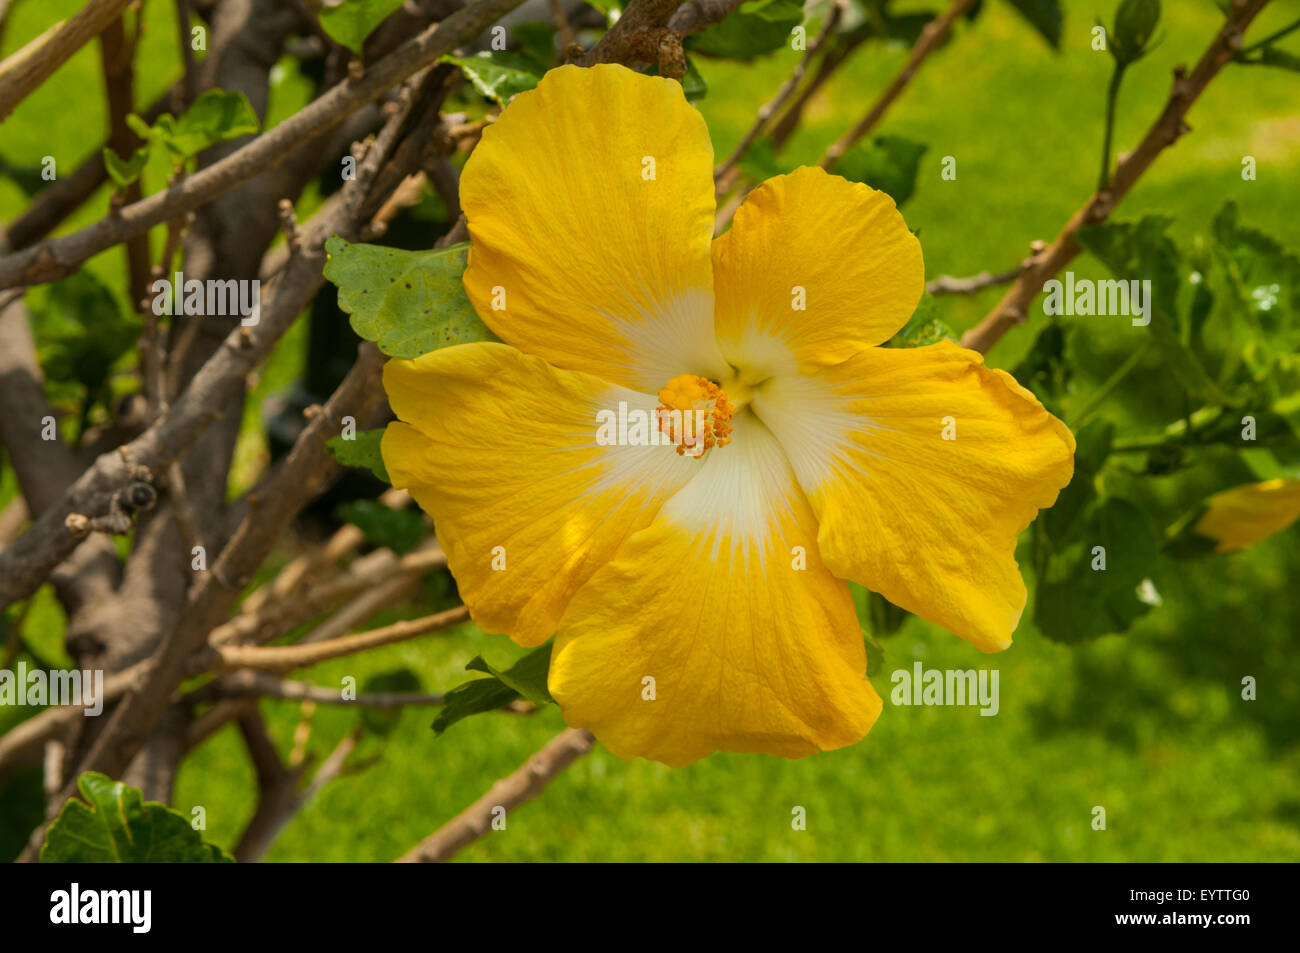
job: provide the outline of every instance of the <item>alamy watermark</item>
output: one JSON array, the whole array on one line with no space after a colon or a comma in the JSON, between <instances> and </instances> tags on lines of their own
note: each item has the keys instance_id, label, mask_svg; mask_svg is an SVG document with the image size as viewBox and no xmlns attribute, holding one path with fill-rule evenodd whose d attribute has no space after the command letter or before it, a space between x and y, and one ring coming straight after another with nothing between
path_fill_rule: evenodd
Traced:
<instances>
[{"instance_id":1,"label":"alamy watermark","mask_svg":"<svg viewBox=\"0 0 1300 953\"><path fill-rule=\"evenodd\" d=\"M1132 326L1147 326L1151 319L1152 297L1151 280L1108 280L1076 279L1073 272L1066 272L1064 281L1054 278L1044 283L1043 290L1047 296L1043 302L1044 314L1069 316L1114 315L1132 316Z\"/></svg>"},{"instance_id":2,"label":"alamy watermark","mask_svg":"<svg viewBox=\"0 0 1300 953\"><path fill-rule=\"evenodd\" d=\"M102 669L88 670L60 670L28 669L25 662L19 661L15 671L0 668L0 705L33 706L78 706L84 708L83 714L88 717L97 716L103 712L104 698L104 673Z\"/></svg>"},{"instance_id":3,"label":"alamy watermark","mask_svg":"<svg viewBox=\"0 0 1300 953\"><path fill-rule=\"evenodd\" d=\"M153 315L198 316L216 316L239 315L243 326L253 326L260 322L260 280L224 279L185 279L183 272L175 272L173 279L159 278L149 287L153 294L152 307Z\"/></svg>"},{"instance_id":4,"label":"alamy watermark","mask_svg":"<svg viewBox=\"0 0 1300 953\"><path fill-rule=\"evenodd\" d=\"M660 407L650 411L638 408L629 409L626 401L620 401L617 410L603 409L596 413L596 443L601 446L677 446L682 448L684 454L694 457L704 452L706 439L709 432L707 425L708 412L702 409L685 411Z\"/></svg>"},{"instance_id":5,"label":"alamy watermark","mask_svg":"<svg viewBox=\"0 0 1300 953\"><path fill-rule=\"evenodd\" d=\"M50 923L58 925L88 924L93 925L129 925L135 934L148 933L151 928L152 891L148 889L108 890L81 889L79 882L71 882L69 890L57 890L51 893Z\"/></svg>"},{"instance_id":6,"label":"alamy watermark","mask_svg":"<svg viewBox=\"0 0 1300 953\"><path fill-rule=\"evenodd\" d=\"M981 716L995 716L1000 709L998 669L956 670L924 669L921 661L916 661L912 670L896 669L891 676L894 687L891 693L891 702L897 706L979 706Z\"/></svg>"}]
</instances>

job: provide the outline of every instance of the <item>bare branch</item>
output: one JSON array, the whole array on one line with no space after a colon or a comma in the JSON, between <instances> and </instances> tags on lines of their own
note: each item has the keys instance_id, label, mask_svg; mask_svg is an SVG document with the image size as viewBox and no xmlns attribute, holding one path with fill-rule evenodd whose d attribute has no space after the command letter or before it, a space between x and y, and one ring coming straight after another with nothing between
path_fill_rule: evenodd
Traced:
<instances>
[{"instance_id":1,"label":"bare branch","mask_svg":"<svg viewBox=\"0 0 1300 953\"><path fill-rule=\"evenodd\" d=\"M566 728L538 751L518 770L495 783L489 791L468 808L440 828L401 858L398 862L444 862L489 831L499 808L508 812L538 796L551 781L575 761L590 751L594 743L593 735L585 731Z\"/></svg>"},{"instance_id":2,"label":"bare branch","mask_svg":"<svg viewBox=\"0 0 1300 953\"><path fill-rule=\"evenodd\" d=\"M23 99L38 87L80 48L100 33L123 12L131 0L92 0L68 20L62 21L0 63L0 121L4 120Z\"/></svg>"},{"instance_id":3,"label":"bare branch","mask_svg":"<svg viewBox=\"0 0 1300 953\"><path fill-rule=\"evenodd\" d=\"M1160 154L1189 130L1185 120L1186 113L1220 70L1230 62L1241 46L1243 32L1269 0L1235 0L1223 25L1190 74L1181 66L1175 68L1172 88L1165 106L1136 149L1120 158L1108 189L1093 194L1066 224L1051 245L1034 256L1028 266L990 313L976 326L962 336L962 345L985 353L1013 326L1026 320L1030 305L1045 283L1080 252L1076 237L1080 227L1104 221Z\"/></svg>"},{"instance_id":4,"label":"bare branch","mask_svg":"<svg viewBox=\"0 0 1300 953\"><path fill-rule=\"evenodd\" d=\"M961 278L942 275L926 283L925 291L933 295L958 294L969 295L988 287L1000 285L1014 281L1028 266L1028 258L1014 268L995 274L986 270L972 276Z\"/></svg>"},{"instance_id":5,"label":"bare branch","mask_svg":"<svg viewBox=\"0 0 1300 953\"><path fill-rule=\"evenodd\" d=\"M370 190L406 114L393 118L359 166L357 176L300 231L303 238L300 254L292 256L264 292L262 312L257 326L235 328L196 374L169 411L132 442L100 457L27 532L0 554L0 608L31 592L74 550L86 528L110 516L120 489L141 472L159 473L189 447L240 396L246 376L290 326L323 282L324 242L332 233L354 238ZM328 459L321 469L323 475L337 472ZM377 375L378 360L375 356L372 368Z\"/></svg>"},{"instance_id":6,"label":"bare branch","mask_svg":"<svg viewBox=\"0 0 1300 953\"><path fill-rule=\"evenodd\" d=\"M698 32L725 19L729 14L741 6L745 0L688 0L677 9L668 22L668 28L680 36Z\"/></svg>"},{"instance_id":7,"label":"bare branch","mask_svg":"<svg viewBox=\"0 0 1300 953\"><path fill-rule=\"evenodd\" d=\"M92 196L107 179L102 153L107 145L107 140L96 147L84 161L69 175L61 175L39 191L25 210L6 227L0 227L0 250L6 251L24 248L41 239ZM146 123L152 124L167 108L178 86L160 96L142 115Z\"/></svg>"},{"instance_id":8,"label":"bare branch","mask_svg":"<svg viewBox=\"0 0 1300 953\"><path fill-rule=\"evenodd\" d=\"M469 611L463 606L418 619L401 621L387 626L339 638L311 643L269 647L247 646L210 647L195 664L202 669L213 668L220 671L244 668L266 671L279 671L310 666L326 660L354 654L378 647L404 641L469 621Z\"/></svg>"},{"instance_id":9,"label":"bare branch","mask_svg":"<svg viewBox=\"0 0 1300 953\"><path fill-rule=\"evenodd\" d=\"M345 80L272 129L258 136L230 155L165 190L123 208L101 220L75 232L0 258L0 288L43 283L67 276L92 255L205 204L251 178L273 168L298 149L329 131L346 117L481 32L503 14L518 6L523 0L479 0L429 28L366 70L360 80Z\"/></svg>"},{"instance_id":10,"label":"bare branch","mask_svg":"<svg viewBox=\"0 0 1300 953\"><path fill-rule=\"evenodd\" d=\"M660 39L670 19L683 0L631 0L619 19L579 61L582 66L620 62L628 63L657 61Z\"/></svg>"},{"instance_id":11,"label":"bare branch","mask_svg":"<svg viewBox=\"0 0 1300 953\"><path fill-rule=\"evenodd\" d=\"M222 698L254 697L258 696L297 701L309 701L320 704L386 709L427 706L442 706L443 695L413 692L360 693L351 698L346 698L340 689L319 686L307 682L282 679L268 672L256 670L243 670L221 677L211 684L215 686L210 693Z\"/></svg>"},{"instance_id":12,"label":"bare branch","mask_svg":"<svg viewBox=\"0 0 1300 953\"><path fill-rule=\"evenodd\" d=\"M956 20L967 12L974 4L975 0L955 0L944 12L924 27L902 69L865 116L838 141L827 149L820 163L823 169L831 170L847 150L869 132L908 85L924 61L946 38Z\"/></svg>"},{"instance_id":13,"label":"bare branch","mask_svg":"<svg viewBox=\"0 0 1300 953\"><path fill-rule=\"evenodd\" d=\"M715 169L714 178L720 191L724 191L730 183L730 172L757 138L762 134L771 118L779 112L803 78L809 64L818 54L838 24L847 6L847 0L835 0L819 33L807 49L804 56L773 98L759 109L756 122L742 138L728 158Z\"/></svg>"}]
</instances>

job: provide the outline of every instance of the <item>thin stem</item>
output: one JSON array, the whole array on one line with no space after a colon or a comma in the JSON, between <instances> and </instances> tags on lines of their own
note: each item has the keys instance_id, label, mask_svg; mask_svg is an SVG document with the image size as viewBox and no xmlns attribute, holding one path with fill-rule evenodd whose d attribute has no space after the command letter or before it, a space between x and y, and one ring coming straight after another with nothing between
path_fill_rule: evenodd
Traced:
<instances>
[{"instance_id":1,"label":"thin stem","mask_svg":"<svg viewBox=\"0 0 1300 953\"><path fill-rule=\"evenodd\" d=\"M763 133L772 117L777 114L799 85L809 65L818 54L837 26L847 4L844 0L835 0L819 33L807 48L804 56L773 98L759 109L757 119L732 152L715 171L714 177L716 182L721 182L737 164L757 138Z\"/></svg>"},{"instance_id":2,"label":"thin stem","mask_svg":"<svg viewBox=\"0 0 1300 953\"><path fill-rule=\"evenodd\" d=\"M1068 424L1072 430L1082 426L1089 419L1096 409L1139 363L1152 346L1149 340L1132 353L1111 375L1104 383L1093 392L1078 411L1072 414Z\"/></svg>"},{"instance_id":3,"label":"thin stem","mask_svg":"<svg viewBox=\"0 0 1300 953\"><path fill-rule=\"evenodd\" d=\"M1239 51L1238 56L1244 56L1256 51L1286 36L1300 28L1300 19L1264 38L1258 42L1246 47Z\"/></svg>"},{"instance_id":4,"label":"thin stem","mask_svg":"<svg viewBox=\"0 0 1300 953\"><path fill-rule=\"evenodd\" d=\"M1118 94L1126 66L1117 61L1108 89L1106 106L1105 127L1098 192L1103 191L1109 187L1110 177L1111 151L1115 116Z\"/></svg>"},{"instance_id":5,"label":"thin stem","mask_svg":"<svg viewBox=\"0 0 1300 953\"><path fill-rule=\"evenodd\" d=\"M955 0L948 8L924 27L903 67L886 90L859 123L846 133L826 150L820 162L822 168L830 171L848 150L872 129L911 81L926 58L943 43L955 22L974 5L974 0Z\"/></svg>"}]
</instances>

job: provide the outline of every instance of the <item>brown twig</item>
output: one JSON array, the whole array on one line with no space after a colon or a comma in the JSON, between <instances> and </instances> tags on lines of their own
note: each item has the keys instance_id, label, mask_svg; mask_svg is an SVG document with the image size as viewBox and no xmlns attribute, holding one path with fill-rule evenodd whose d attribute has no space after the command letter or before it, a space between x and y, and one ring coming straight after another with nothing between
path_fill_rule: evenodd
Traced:
<instances>
[{"instance_id":1,"label":"brown twig","mask_svg":"<svg viewBox=\"0 0 1300 953\"><path fill-rule=\"evenodd\" d=\"M143 330L139 346L141 370L141 387L147 399L151 420L163 411L168 401L167 365L168 360L163 347L158 318L150 300L142 296L138 299L143 321ZM170 278L171 265L182 245L183 236L190 217L184 216L168 222L163 250L149 277L153 281ZM180 301L182 289L176 288L173 294L173 301ZM173 363L179 365L179 359Z\"/></svg>"},{"instance_id":2,"label":"brown twig","mask_svg":"<svg viewBox=\"0 0 1300 953\"><path fill-rule=\"evenodd\" d=\"M630 0L619 19L579 61L584 66L615 62L632 63L657 61L659 43L670 19L681 5L683 0Z\"/></svg>"},{"instance_id":3,"label":"brown twig","mask_svg":"<svg viewBox=\"0 0 1300 953\"><path fill-rule=\"evenodd\" d=\"M68 20L62 21L0 63L0 121L4 120L23 99L38 87L78 50L120 16L131 0L91 0Z\"/></svg>"},{"instance_id":4,"label":"brown twig","mask_svg":"<svg viewBox=\"0 0 1300 953\"><path fill-rule=\"evenodd\" d=\"M123 160L129 159L141 141L126 123L127 116L134 112L134 58L140 26L137 22L135 35L128 37L123 15L107 24L100 37L101 68L108 109L109 131L106 146ZM145 294L149 276L149 243L147 234L140 234L126 242L128 300L139 301ZM138 179L120 192L115 192L111 200L115 207L141 198L141 186Z\"/></svg>"},{"instance_id":5,"label":"brown twig","mask_svg":"<svg viewBox=\"0 0 1300 953\"><path fill-rule=\"evenodd\" d=\"M905 64L898 74L864 117L839 140L830 146L824 154L820 163L823 169L831 170L846 151L872 129L911 81L927 57L944 41L956 20L965 14L974 4L975 0L954 0L943 14L926 24L913 47Z\"/></svg>"},{"instance_id":6,"label":"brown twig","mask_svg":"<svg viewBox=\"0 0 1300 953\"><path fill-rule=\"evenodd\" d=\"M176 0L177 38L181 53L183 68L183 79L173 88L175 92L173 106L175 114L179 116L192 104L198 94L198 73L192 45L191 28L191 0Z\"/></svg>"},{"instance_id":7,"label":"brown twig","mask_svg":"<svg viewBox=\"0 0 1300 953\"><path fill-rule=\"evenodd\" d=\"M256 630L262 623L261 619L289 607L285 602L292 596L292 608L299 609L304 602L316 607L312 614L371 585L369 578L351 582L357 588L344 588L339 592L340 581L321 583L315 579L322 571L355 552L365 542L365 533L353 524L348 523L339 527L328 540L284 566L269 583L258 588L241 602L240 615L222 628L238 623L242 632L245 619ZM389 577L395 567L399 572L412 571L405 567L418 564L420 570L445 567L445 555L435 546L418 550L397 566L390 551L377 551L373 556L386 561L372 577L375 582ZM408 491L391 488L380 495L379 501L390 508L399 509L409 506L412 501ZM363 562L359 561L351 566L343 582L346 587L349 577L360 577ZM214 631L212 642L244 638L234 633L219 638ZM304 592L299 590L312 580L312 586Z\"/></svg>"},{"instance_id":8,"label":"brown twig","mask_svg":"<svg viewBox=\"0 0 1300 953\"><path fill-rule=\"evenodd\" d=\"M386 91L434 63L441 56L476 35L523 0L478 0L429 28L367 69L359 80L344 80L272 129L256 137L236 151L164 191L145 198L76 232L0 257L0 288L53 281L72 272L87 258L163 222L189 212L274 167L300 147L326 133L354 111L383 95Z\"/></svg>"},{"instance_id":9,"label":"brown twig","mask_svg":"<svg viewBox=\"0 0 1300 953\"><path fill-rule=\"evenodd\" d=\"M488 833L501 810L508 812L538 796L552 780L574 762L590 751L594 743L594 737L584 730L566 729L553 738L516 771L495 783L487 793L400 858L398 862L443 862Z\"/></svg>"},{"instance_id":10,"label":"brown twig","mask_svg":"<svg viewBox=\"0 0 1300 953\"><path fill-rule=\"evenodd\" d=\"M256 326L235 328L196 374L168 412L130 443L100 457L28 531L0 554L0 608L31 592L71 553L83 536L68 531L70 519L77 525L94 527L108 515L120 489L140 470L160 472L192 444L216 420L243 386L246 376L290 326L323 282L324 242L333 233L354 239L381 166L389 156L405 114L390 119L375 147L361 160L356 177L314 216L304 234L302 255L293 256L264 292L260 320ZM338 472L328 460L322 464L321 476ZM371 369L377 374L378 353L371 356ZM322 439L318 452L326 456Z\"/></svg>"},{"instance_id":11,"label":"brown twig","mask_svg":"<svg viewBox=\"0 0 1300 953\"><path fill-rule=\"evenodd\" d=\"M360 693L351 698L345 697L342 690L278 677L270 672L258 670L242 670L221 677L210 684L209 691L198 690L204 700L210 697L231 698L255 696L297 701L309 701L320 704L385 709L408 707L439 706L443 704L443 695L415 692L398 692ZM187 697L187 701L197 701L202 699Z\"/></svg>"},{"instance_id":12,"label":"brown twig","mask_svg":"<svg viewBox=\"0 0 1300 953\"><path fill-rule=\"evenodd\" d=\"M746 0L687 0L676 11L668 21L667 25L670 30L682 37L702 30L723 20Z\"/></svg>"},{"instance_id":13,"label":"brown twig","mask_svg":"<svg viewBox=\"0 0 1300 953\"><path fill-rule=\"evenodd\" d=\"M939 276L926 283L925 289L930 295L973 294L985 288L1009 283L1015 280L1028 266L1028 258L1014 268L996 274L986 270L967 277Z\"/></svg>"},{"instance_id":14,"label":"brown twig","mask_svg":"<svg viewBox=\"0 0 1300 953\"><path fill-rule=\"evenodd\" d=\"M379 628L342 637L311 643L269 647L230 645L210 648L200 656L193 666L220 671L239 669L254 669L264 671L279 671L310 666L326 660L351 655L374 648L408 640L468 621L469 611L462 606L432 615L413 620L406 620Z\"/></svg>"},{"instance_id":15,"label":"brown twig","mask_svg":"<svg viewBox=\"0 0 1300 953\"><path fill-rule=\"evenodd\" d=\"M961 339L964 346L985 353L1012 327L1026 320L1029 306L1046 283L1082 250L1075 237L1081 227L1105 221L1160 154L1189 130L1184 117L1209 83L1232 59L1241 46L1243 32L1269 0L1235 0L1223 25L1190 74L1181 65L1175 68L1171 92L1163 109L1136 148L1120 158L1108 188L1092 195L1066 224L1053 242L1033 257L1029 265L980 324L966 332Z\"/></svg>"},{"instance_id":16,"label":"brown twig","mask_svg":"<svg viewBox=\"0 0 1300 953\"><path fill-rule=\"evenodd\" d=\"M4 240L0 240L0 250L7 251L25 248L45 236L93 195L107 178L102 156L104 148L109 144L105 142L97 146L83 162L69 175L61 175L37 193L23 212L6 227L0 229L0 239L8 239L9 248L4 247ZM168 91L156 99L142 115L146 123L152 124L169 106L174 91Z\"/></svg>"},{"instance_id":17,"label":"brown twig","mask_svg":"<svg viewBox=\"0 0 1300 953\"><path fill-rule=\"evenodd\" d=\"M829 45L811 79L803 85L795 99L772 127L770 135L774 150L779 152L798 127L808 102L846 61L857 48L866 42L868 34L861 32L837 40Z\"/></svg>"},{"instance_id":18,"label":"brown twig","mask_svg":"<svg viewBox=\"0 0 1300 953\"><path fill-rule=\"evenodd\" d=\"M847 0L835 0L819 33L807 48L803 57L772 99L759 108L755 122L742 138L730 155L715 169L714 178L720 192L725 191L732 183L730 173L746 152L764 131L772 117L778 113L796 89L803 78L809 64L818 55L838 24L847 6Z\"/></svg>"}]
</instances>

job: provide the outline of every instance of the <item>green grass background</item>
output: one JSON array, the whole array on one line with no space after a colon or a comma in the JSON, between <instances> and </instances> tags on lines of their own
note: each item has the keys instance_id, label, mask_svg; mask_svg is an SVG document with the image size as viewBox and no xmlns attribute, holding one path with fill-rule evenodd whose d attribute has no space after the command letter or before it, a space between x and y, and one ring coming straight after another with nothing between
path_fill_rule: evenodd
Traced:
<instances>
[{"instance_id":1,"label":"green grass background","mask_svg":"<svg viewBox=\"0 0 1300 953\"><path fill-rule=\"evenodd\" d=\"M1010 651L991 657L917 618L884 642L885 665L874 681L886 708L870 737L853 748L795 761L752 755L716 755L685 769L620 760L598 748L495 831L459 855L461 860L1294 860L1300 856L1300 742L1295 634L1300 626L1294 580L1300 567L1300 532L1294 528L1237 556L1152 566L1164 602L1126 634L1072 647L1049 642L1034 629L1029 608ZM1069 2L1061 52L1055 54L1002 1L986 0L984 11L928 63L876 130L928 142L916 193L903 212L922 240L928 276L1006 269L1024 255L1032 238L1050 239L1095 187L1109 57L1088 47L1096 14L1109 22L1115 2ZM372 766L329 786L281 833L269 860L391 860L474 800L563 726L552 707L534 716L495 714L467 720L437 739L429 729L431 711L407 711L386 741L367 739L363 752L383 755ZM1245 221L1300 247L1300 75L1234 67L1216 80L1189 116L1193 132L1160 158L1115 215L1121 220L1155 209L1175 216L1178 239L1204 229L1225 198L1236 199ZM82 51L0 128L0 155L17 166L54 153L66 173L98 142L105 121L94 48ZM1166 1L1160 44L1126 79L1114 141L1131 149L1164 102L1173 64L1196 61L1220 19L1211 0ZM174 807L206 809L209 837L230 847L255 807L253 772L235 731L227 727L192 754L179 776ZM465 661L480 652L496 664L519 654L509 641L465 625L452 632L320 666L304 675L323 686L407 665L434 691L458 684ZM812 104L789 155L810 162L868 108L906 58L904 47L865 47ZM729 151L797 59L785 50L753 64L700 61L711 91L700 103L720 155ZM1001 674L1001 713L988 719L972 708L894 708L888 674L919 659L929 668L997 667ZM253 391L235 477L245 484L265 459L257 401L295 379L304 361L301 330L287 337ZM1141 330L1116 322L1077 329L1078 391L1084 395L1130 352ZM177 72L171 5L151 3L137 81L142 104L169 85ZM2 46L6 54L79 5L71 0L18 2ZM1162 384L1136 375L1108 400L1103 412L1121 425L1137 421ZM56 653L63 623L55 601L43 592L31 610L25 631ZM320 708L308 748L322 758L355 722L354 712ZM942 302L942 316L958 329L977 322L998 297L995 290ZM301 105L309 85L288 66L273 87L272 124ZM300 713L292 702L264 702L263 710L286 753ZM1033 335L1020 328L995 349L990 364L1013 367ZM1259 37L1300 14L1296 2L1279 2L1251 31ZM115 248L88 266L120 289L123 252ZM24 207L18 189L0 179L0 219ZM104 213L105 192L80 211L67 227L84 225ZM375 625L425 611L411 604L391 608ZM1258 701L1238 697L1243 675L1259 679ZM1079 276L1104 277L1086 256L1071 266ZM1258 180L1241 180L1244 155L1258 159ZM940 180L940 160L956 157L957 180ZM1107 830L1091 830L1092 809L1106 808ZM791 829L796 805L807 811L807 830ZM13 479L6 470L0 494L12 495ZM154 168L149 188L159 188L164 171Z\"/></svg>"}]
</instances>

